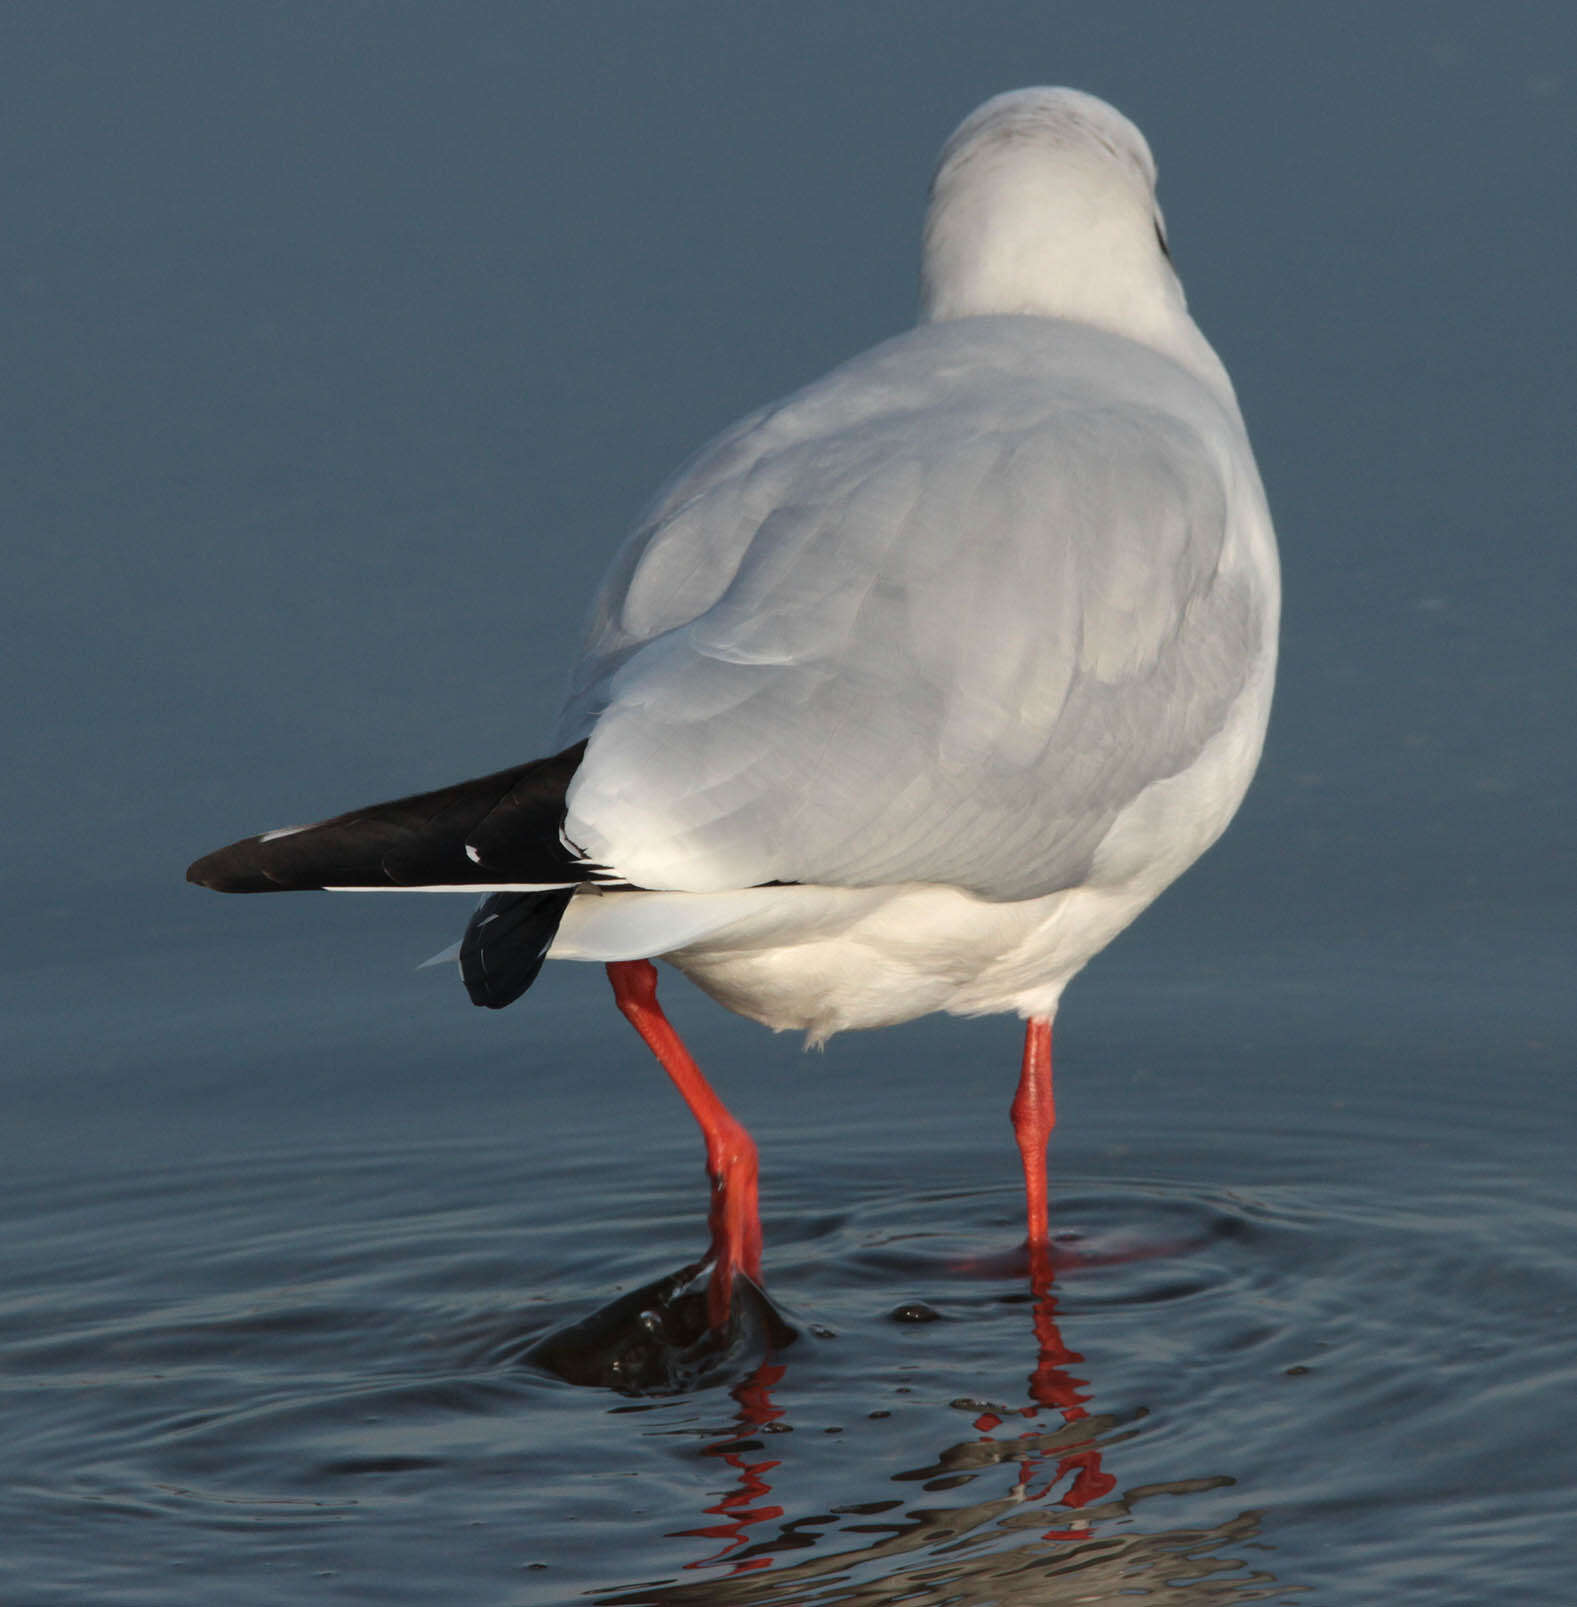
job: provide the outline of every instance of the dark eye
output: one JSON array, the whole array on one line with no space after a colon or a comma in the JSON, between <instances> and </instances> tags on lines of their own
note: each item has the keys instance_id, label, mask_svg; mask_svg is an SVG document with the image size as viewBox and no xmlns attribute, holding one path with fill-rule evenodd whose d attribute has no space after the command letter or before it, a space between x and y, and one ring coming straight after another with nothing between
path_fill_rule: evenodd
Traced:
<instances>
[{"instance_id":1,"label":"dark eye","mask_svg":"<svg viewBox=\"0 0 1577 1607\"><path fill-rule=\"evenodd\" d=\"M1162 254L1170 263L1171 257L1165 233L1158 219L1155 226L1156 237Z\"/></svg>"}]
</instances>

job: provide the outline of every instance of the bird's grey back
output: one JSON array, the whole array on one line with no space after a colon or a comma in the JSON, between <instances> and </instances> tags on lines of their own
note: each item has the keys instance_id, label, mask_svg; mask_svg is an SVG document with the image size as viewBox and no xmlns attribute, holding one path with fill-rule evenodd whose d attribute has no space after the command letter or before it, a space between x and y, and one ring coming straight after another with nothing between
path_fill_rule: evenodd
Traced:
<instances>
[{"instance_id":1,"label":"bird's grey back","mask_svg":"<svg viewBox=\"0 0 1577 1607\"><path fill-rule=\"evenodd\" d=\"M1235 405L1168 358L1104 331L1049 318L962 319L912 330L730 430L675 478L622 552L601 592L560 731L561 744L591 736L566 828L580 847L645 884L708 889L773 881L950 883L994 899L1024 898L1078 884L1116 814L1150 783L1186 769L1224 724L1267 650L1275 613L1266 575L1246 556L1244 521L1270 527Z\"/></svg>"}]
</instances>

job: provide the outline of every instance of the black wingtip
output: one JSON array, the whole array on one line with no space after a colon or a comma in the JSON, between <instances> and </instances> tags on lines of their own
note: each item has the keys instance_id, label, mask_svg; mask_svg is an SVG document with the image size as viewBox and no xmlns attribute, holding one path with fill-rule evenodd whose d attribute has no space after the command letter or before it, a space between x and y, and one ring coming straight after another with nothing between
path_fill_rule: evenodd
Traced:
<instances>
[{"instance_id":1,"label":"black wingtip","mask_svg":"<svg viewBox=\"0 0 1577 1607\"><path fill-rule=\"evenodd\" d=\"M251 836L201 857L188 868L187 880L214 891L244 893L362 887L484 886L504 882L556 884L590 879L596 869L578 862L560 840L566 793L586 746L582 741L558 754L448 787L357 810L308 826Z\"/></svg>"},{"instance_id":2,"label":"black wingtip","mask_svg":"<svg viewBox=\"0 0 1577 1607\"><path fill-rule=\"evenodd\" d=\"M186 881L213 891L229 893L252 893L284 890L286 885L266 874L257 864L256 854L261 838L251 837L206 855L193 862L186 870ZM291 890L322 890L317 888L299 887Z\"/></svg>"}]
</instances>

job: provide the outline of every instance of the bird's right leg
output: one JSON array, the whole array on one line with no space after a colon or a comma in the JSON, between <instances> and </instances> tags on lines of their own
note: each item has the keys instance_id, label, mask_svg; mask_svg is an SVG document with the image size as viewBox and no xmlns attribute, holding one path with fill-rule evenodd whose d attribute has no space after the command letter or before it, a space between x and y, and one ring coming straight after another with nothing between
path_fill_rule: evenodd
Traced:
<instances>
[{"instance_id":1,"label":"bird's right leg","mask_svg":"<svg viewBox=\"0 0 1577 1607\"><path fill-rule=\"evenodd\" d=\"M618 1007L665 1069L703 1131L712 1195L709 1221L714 1268L708 1290L708 1317L711 1328L720 1329L727 1323L734 1275L740 1270L759 1284L761 1277L762 1235L758 1203L758 1157L754 1140L713 1091L657 1002L655 967L647 960L609 962L606 967Z\"/></svg>"},{"instance_id":2,"label":"bird's right leg","mask_svg":"<svg viewBox=\"0 0 1577 1607\"><path fill-rule=\"evenodd\" d=\"M1050 1283L1052 1274L1049 1232L1046 1148L1055 1123L1052 1077L1052 1024L1049 1017L1027 1020L1020 1082L1010 1110L1023 1167L1026 1193L1027 1237L1032 1286L1041 1294Z\"/></svg>"}]
</instances>

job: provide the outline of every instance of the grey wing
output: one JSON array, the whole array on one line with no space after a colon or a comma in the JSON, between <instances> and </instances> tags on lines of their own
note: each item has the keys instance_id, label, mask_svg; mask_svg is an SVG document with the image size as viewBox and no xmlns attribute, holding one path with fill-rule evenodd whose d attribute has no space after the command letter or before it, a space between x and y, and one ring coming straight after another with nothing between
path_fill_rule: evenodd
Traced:
<instances>
[{"instance_id":1,"label":"grey wing","mask_svg":"<svg viewBox=\"0 0 1577 1607\"><path fill-rule=\"evenodd\" d=\"M1017 410L946 406L897 414L776 447L758 421L739 430L672 495L611 576L565 733L591 736L564 828L574 847L643 886L704 891L782 881L861 885L916 881L962 886L991 899L1026 898L1079 883L1116 815L1151 783L1186 769L1221 727L1255 671L1266 626L1252 568L1228 561L1234 457L1175 416L1139 405L1080 405L1064 399Z\"/></svg>"}]
</instances>

